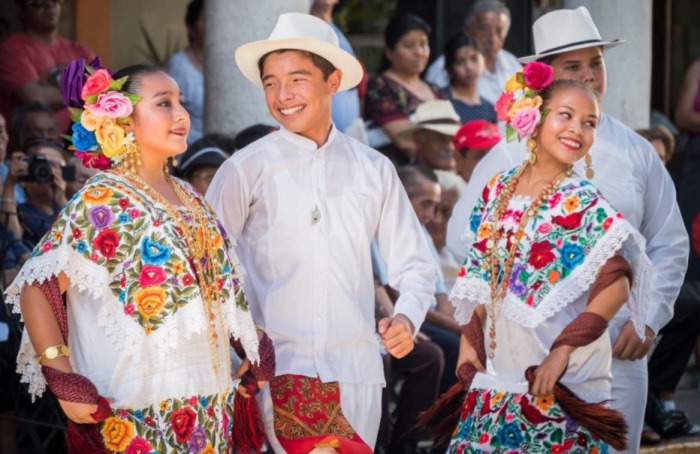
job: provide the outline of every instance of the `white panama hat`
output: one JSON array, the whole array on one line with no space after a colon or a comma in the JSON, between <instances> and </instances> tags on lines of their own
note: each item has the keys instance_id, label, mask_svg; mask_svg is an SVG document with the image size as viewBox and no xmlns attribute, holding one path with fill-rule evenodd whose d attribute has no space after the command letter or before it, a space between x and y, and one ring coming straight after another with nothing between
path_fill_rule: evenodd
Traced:
<instances>
[{"instance_id":1,"label":"white panama hat","mask_svg":"<svg viewBox=\"0 0 700 454\"><path fill-rule=\"evenodd\" d=\"M413 126L399 133L400 137L409 138L416 131L425 129L437 132L447 136L455 136L461 126L460 118L450 100L431 100L421 104L416 108L415 115L415 121Z\"/></svg>"},{"instance_id":2,"label":"white panama hat","mask_svg":"<svg viewBox=\"0 0 700 454\"><path fill-rule=\"evenodd\" d=\"M520 63L528 63L548 56L570 51L591 47L602 47L607 48L616 46L625 42L624 40L603 41L601 36L587 9L582 6L575 9L562 9L553 11L542 16L533 23L533 35L536 54L519 58Z\"/></svg>"},{"instance_id":3,"label":"white panama hat","mask_svg":"<svg viewBox=\"0 0 700 454\"><path fill-rule=\"evenodd\" d=\"M235 60L239 68L246 78L258 86L262 86L258 62L266 54L273 51L283 49L289 49L306 51L317 55L327 60L343 73L338 91L342 91L355 87L361 80L363 76L363 69L358 60L350 54L339 47L339 41L337 35L330 25L318 18L308 14L300 13L285 13L280 15L274 28L267 39L242 45L235 51Z\"/></svg>"}]
</instances>

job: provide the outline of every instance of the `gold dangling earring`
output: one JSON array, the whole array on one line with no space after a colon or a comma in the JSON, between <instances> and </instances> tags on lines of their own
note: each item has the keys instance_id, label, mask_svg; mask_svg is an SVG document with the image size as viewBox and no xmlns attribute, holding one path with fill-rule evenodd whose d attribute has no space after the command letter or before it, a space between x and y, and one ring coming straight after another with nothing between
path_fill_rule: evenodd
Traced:
<instances>
[{"instance_id":1,"label":"gold dangling earring","mask_svg":"<svg viewBox=\"0 0 700 454\"><path fill-rule=\"evenodd\" d=\"M592 166L592 158L589 151L589 153L587 153L584 159L585 165L585 174L587 179L593 179L595 173Z\"/></svg>"},{"instance_id":2,"label":"gold dangling earring","mask_svg":"<svg viewBox=\"0 0 700 454\"><path fill-rule=\"evenodd\" d=\"M530 137L527 141L526 146L530 153L529 154L528 161L530 165L534 165L535 164L537 160L537 156L535 151L537 146L535 139L531 138Z\"/></svg>"},{"instance_id":3,"label":"gold dangling earring","mask_svg":"<svg viewBox=\"0 0 700 454\"><path fill-rule=\"evenodd\" d=\"M135 172L137 168L141 166L140 152L140 148L136 142L133 132L129 131L124 140L125 155L123 164L125 169L130 172Z\"/></svg>"}]
</instances>

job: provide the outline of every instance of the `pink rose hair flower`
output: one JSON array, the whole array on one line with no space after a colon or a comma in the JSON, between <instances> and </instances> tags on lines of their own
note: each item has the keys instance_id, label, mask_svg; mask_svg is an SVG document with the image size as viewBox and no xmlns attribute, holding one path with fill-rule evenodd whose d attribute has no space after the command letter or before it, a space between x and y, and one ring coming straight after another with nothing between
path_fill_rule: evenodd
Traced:
<instances>
[{"instance_id":1,"label":"pink rose hair flower","mask_svg":"<svg viewBox=\"0 0 700 454\"><path fill-rule=\"evenodd\" d=\"M86 104L87 109L94 115L107 117L116 119L119 118L128 117L133 111L133 105L130 99L120 92L114 91L110 91L110 92L99 95L96 104Z\"/></svg>"},{"instance_id":2,"label":"pink rose hair flower","mask_svg":"<svg viewBox=\"0 0 700 454\"><path fill-rule=\"evenodd\" d=\"M94 96L100 94L109 89L110 83L112 82L112 78L107 69L102 68L96 71L91 75L87 79L81 90L81 98L86 101L89 96Z\"/></svg>"},{"instance_id":3,"label":"pink rose hair flower","mask_svg":"<svg viewBox=\"0 0 700 454\"><path fill-rule=\"evenodd\" d=\"M511 120L510 126L517 132L520 139L530 136L535 130L539 123L541 118L540 110L536 108L522 108Z\"/></svg>"}]
</instances>

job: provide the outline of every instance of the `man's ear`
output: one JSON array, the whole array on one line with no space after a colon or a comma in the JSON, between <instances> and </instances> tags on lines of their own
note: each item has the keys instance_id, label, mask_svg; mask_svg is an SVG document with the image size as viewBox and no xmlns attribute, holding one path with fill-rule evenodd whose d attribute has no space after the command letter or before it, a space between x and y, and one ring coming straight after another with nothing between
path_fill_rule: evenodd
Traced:
<instances>
[{"instance_id":1,"label":"man's ear","mask_svg":"<svg viewBox=\"0 0 700 454\"><path fill-rule=\"evenodd\" d=\"M328 77L328 80L327 80L331 95L337 94L342 78L342 73L339 69L335 69Z\"/></svg>"}]
</instances>

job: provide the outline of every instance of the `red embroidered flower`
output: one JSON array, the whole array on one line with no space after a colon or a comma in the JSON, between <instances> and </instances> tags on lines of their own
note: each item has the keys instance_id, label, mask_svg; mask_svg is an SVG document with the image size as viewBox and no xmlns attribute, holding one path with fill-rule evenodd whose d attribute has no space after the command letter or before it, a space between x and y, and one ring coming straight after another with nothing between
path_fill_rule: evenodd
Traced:
<instances>
[{"instance_id":1,"label":"red embroidered flower","mask_svg":"<svg viewBox=\"0 0 700 454\"><path fill-rule=\"evenodd\" d=\"M558 204L561 201L562 197L562 193L558 192L554 194L553 194L548 203L549 203L550 208L552 208Z\"/></svg>"},{"instance_id":2,"label":"red embroidered flower","mask_svg":"<svg viewBox=\"0 0 700 454\"><path fill-rule=\"evenodd\" d=\"M160 220L156 219L153 224L156 227L160 227L158 226L162 225L162 222Z\"/></svg>"},{"instance_id":3,"label":"red embroidered flower","mask_svg":"<svg viewBox=\"0 0 700 454\"><path fill-rule=\"evenodd\" d=\"M482 193L482 198L485 203L488 203L489 197L489 189L488 185L486 186L484 186Z\"/></svg>"},{"instance_id":4,"label":"red embroidered flower","mask_svg":"<svg viewBox=\"0 0 700 454\"><path fill-rule=\"evenodd\" d=\"M568 453L569 451L572 447L574 442L572 439L568 439L562 444L556 444L552 445L551 449L551 453L555 454L560 453Z\"/></svg>"},{"instance_id":5,"label":"red embroidered flower","mask_svg":"<svg viewBox=\"0 0 700 454\"><path fill-rule=\"evenodd\" d=\"M42 249L45 253L46 252L50 251L53 246L53 244L51 241L47 241L49 242L44 243L42 247Z\"/></svg>"},{"instance_id":6,"label":"red embroidered flower","mask_svg":"<svg viewBox=\"0 0 700 454\"><path fill-rule=\"evenodd\" d=\"M166 280L166 276L164 270L159 266L146 264L143 268L139 276L139 283L142 287L146 287L155 286L160 284Z\"/></svg>"},{"instance_id":7,"label":"red embroidered flower","mask_svg":"<svg viewBox=\"0 0 700 454\"><path fill-rule=\"evenodd\" d=\"M134 437L124 452L124 454L148 454L153 450L148 440L141 437Z\"/></svg>"},{"instance_id":8,"label":"red embroidered flower","mask_svg":"<svg viewBox=\"0 0 700 454\"><path fill-rule=\"evenodd\" d=\"M124 306L124 312L126 315L130 315L134 312L135 308L134 304L130 303Z\"/></svg>"},{"instance_id":9,"label":"red embroidered flower","mask_svg":"<svg viewBox=\"0 0 700 454\"><path fill-rule=\"evenodd\" d=\"M110 229L104 229L93 241L93 246L100 251L103 256L107 258L112 258L115 256L117 248L119 245L119 238L118 234L114 231Z\"/></svg>"},{"instance_id":10,"label":"red embroidered flower","mask_svg":"<svg viewBox=\"0 0 700 454\"><path fill-rule=\"evenodd\" d=\"M608 231L613 222L613 218L609 218L605 219L602 225L604 230L607 231Z\"/></svg>"},{"instance_id":11,"label":"red embroidered flower","mask_svg":"<svg viewBox=\"0 0 700 454\"><path fill-rule=\"evenodd\" d=\"M97 262L99 259L99 255L98 257L97 253L93 252L90 257L90 258L93 262Z\"/></svg>"},{"instance_id":12,"label":"red embroidered flower","mask_svg":"<svg viewBox=\"0 0 700 454\"><path fill-rule=\"evenodd\" d=\"M189 405L192 406L196 406L198 402L198 398L196 396L192 396L189 400Z\"/></svg>"},{"instance_id":13,"label":"red embroidered flower","mask_svg":"<svg viewBox=\"0 0 700 454\"><path fill-rule=\"evenodd\" d=\"M189 407L186 407L172 412L171 419L171 425L176 437L177 443L186 443L191 437L197 417L195 412Z\"/></svg>"},{"instance_id":14,"label":"red embroidered flower","mask_svg":"<svg viewBox=\"0 0 700 454\"><path fill-rule=\"evenodd\" d=\"M490 437L488 433L482 433L479 439L479 443L482 444L486 443L489 441Z\"/></svg>"},{"instance_id":15,"label":"red embroidered flower","mask_svg":"<svg viewBox=\"0 0 700 454\"><path fill-rule=\"evenodd\" d=\"M126 278L127 277L123 276L122 277L120 280L120 285L123 289L126 285Z\"/></svg>"},{"instance_id":16,"label":"red embroidered flower","mask_svg":"<svg viewBox=\"0 0 700 454\"><path fill-rule=\"evenodd\" d=\"M214 412L215 412L214 408L215 407L210 405L207 409L207 414L209 418L213 418L214 416Z\"/></svg>"},{"instance_id":17,"label":"red embroidered flower","mask_svg":"<svg viewBox=\"0 0 700 454\"><path fill-rule=\"evenodd\" d=\"M219 290L223 289L225 283L224 279L220 278L218 280L218 286Z\"/></svg>"},{"instance_id":18,"label":"red embroidered flower","mask_svg":"<svg viewBox=\"0 0 700 454\"><path fill-rule=\"evenodd\" d=\"M466 274L466 268L461 266L458 272L458 277L464 277Z\"/></svg>"},{"instance_id":19,"label":"red embroidered flower","mask_svg":"<svg viewBox=\"0 0 700 454\"><path fill-rule=\"evenodd\" d=\"M534 294L530 294L527 299L526 302L526 303L528 306L532 306L534 301Z\"/></svg>"},{"instance_id":20,"label":"red embroidered flower","mask_svg":"<svg viewBox=\"0 0 700 454\"><path fill-rule=\"evenodd\" d=\"M480 252L485 253L487 249L486 245L487 241L486 237L485 239L476 243L474 243L473 247L480 251Z\"/></svg>"},{"instance_id":21,"label":"red embroidered flower","mask_svg":"<svg viewBox=\"0 0 700 454\"><path fill-rule=\"evenodd\" d=\"M193 278L191 274L186 274L182 279L182 281L183 285L187 286L192 285L194 279Z\"/></svg>"},{"instance_id":22,"label":"red embroidered flower","mask_svg":"<svg viewBox=\"0 0 700 454\"><path fill-rule=\"evenodd\" d=\"M132 219L137 218L140 216L140 212L138 209L134 208L129 211L129 215Z\"/></svg>"},{"instance_id":23,"label":"red embroidered flower","mask_svg":"<svg viewBox=\"0 0 700 454\"><path fill-rule=\"evenodd\" d=\"M77 227L72 230L72 233L75 239L80 240L82 237L82 231L78 228Z\"/></svg>"},{"instance_id":24,"label":"red embroidered flower","mask_svg":"<svg viewBox=\"0 0 700 454\"><path fill-rule=\"evenodd\" d=\"M554 254L552 251L552 245L547 241L538 241L540 242L533 243L531 247L530 256L527 262L536 269L542 269L554 260Z\"/></svg>"},{"instance_id":25,"label":"red embroidered flower","mask_svg":"<svg viewBox=\"0 0 700 454\"><path fill-rule=\"evenodd\" d=\"M129 205L129 201L127 198L123 198L119 200L118 203L121 209L125 210Z\"/></svg>"},{"instance_id":26,"label":"red embroidered flower","mask_svg":"<svg viewBox=\"0 0 700 454\"><path fill-rule=\"evenodd\" d=\"M153 418L150 416L146 416L144 419L144 423L149 426L152 427L154 427L155 424Z\"/></svg>"}]
</instances>

